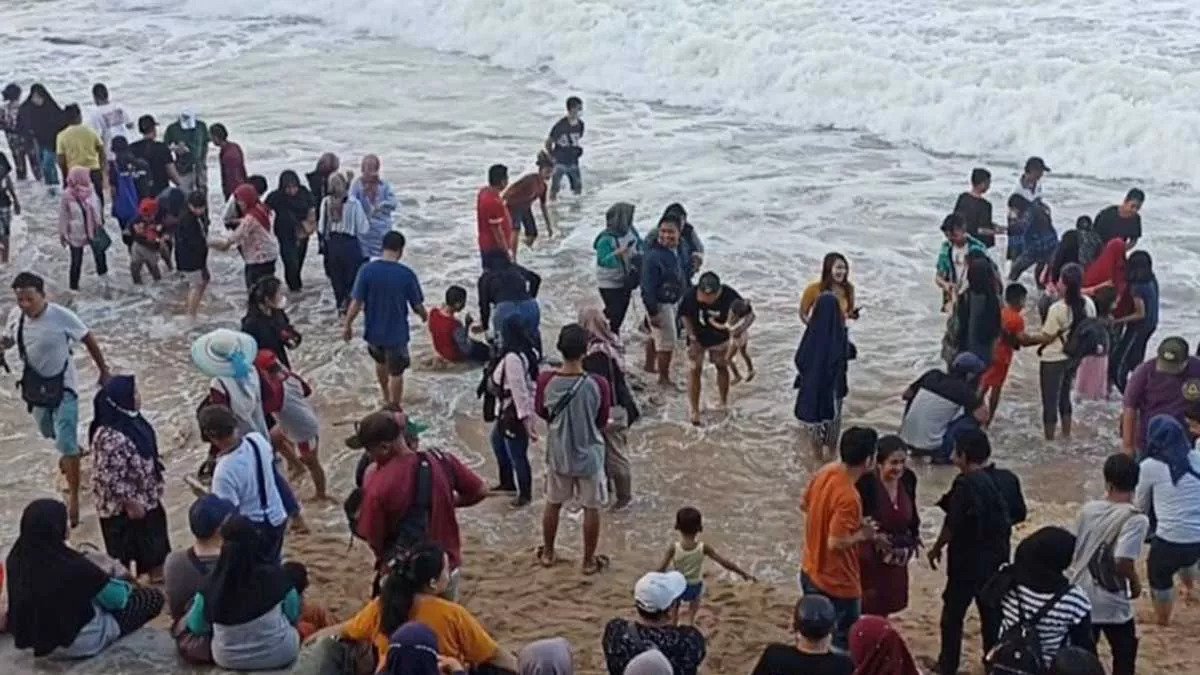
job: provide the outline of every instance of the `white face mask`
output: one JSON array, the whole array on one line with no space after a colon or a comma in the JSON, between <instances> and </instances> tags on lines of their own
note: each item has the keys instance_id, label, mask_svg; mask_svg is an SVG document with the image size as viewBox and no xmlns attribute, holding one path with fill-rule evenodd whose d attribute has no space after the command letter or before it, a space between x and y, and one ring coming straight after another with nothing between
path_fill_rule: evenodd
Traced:
<instances>
[{"instance_id":1,"label":"white face mask","mask_svg":"<svg viewBox=\"0 0 1200 675\"><path fill-rule=\"evenodd\" d=\"M288 303L287 296L281 295L276 303L276 308L282 310L286 308Z\"/></svg>"}]
</instances>

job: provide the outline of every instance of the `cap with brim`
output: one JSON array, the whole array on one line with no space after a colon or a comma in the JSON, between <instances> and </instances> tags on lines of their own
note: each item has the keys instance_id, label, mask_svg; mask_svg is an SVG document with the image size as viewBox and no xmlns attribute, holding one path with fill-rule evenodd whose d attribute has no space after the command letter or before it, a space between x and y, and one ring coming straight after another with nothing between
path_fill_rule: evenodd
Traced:
<instances>
[{"instance_id":1,"label":"cap with brim","mask_svg":"<svg viewBox=\"0 0 1200 675\"><path fill-rule=\"evenodd\" d=\"M423 433L429 429L428 425L415 420L410 417L406 417L406 421L404 425L404 435L410 437L418 437ZM346 446L351 449L363 449L365 445L357 432L346 438L344 442Z\"/></svg>"},{"instance_id":2,"label":"cap with brim","mask_svg":"<svg viewBox=\"0 0 1200 675\"><path fill-rule=\"evenodd\" d=\"M706 293L717 293L721 288L722 284L720 279L715 273L708 272L702 274L698 280L697 286L700 291Z\"/></svg>"},{"instance_id":3,"label":"cap with brim","mask_svg":"<svg viewBox=\"0 0 1200 675\"><path fill-rule=\"evenodd\" d=\"M1025 164L1025 171L1036 170L1040 170L1046 173L1052 172L1050 168L1041 157L1035 156L1028 158Z\"/></svg>"},{"instance_id":4,"label":"cap with brim","mask_svg":"<svg viewBox=\"0 0 1200 675\"><path fill-rule=\"evenodd\" d=\"M179 120L181 128L188 130L196 129L197 121L196 113L190 109L184 109L180 115Z\"/></svg>"},{"instance_id":5,"label":"cap with brim","mask_svg":"<svg viewBox=\"0 0 1200 675\"><path fill-rule=\"evenodd\" d=\"M986 370L986 364L975 354L971 352L963 352L956 356L952 363L951 371L972 375L978 375L982 373Z\"/></svg>"},{"instance_id":6,"label":"cap with brim","mask_svg":"<svg viewBox=\"0 0 1200 675\"><path fill-rule=\"evenodd\" d=\"M192 534L198 538L205 539L213 536L227 519L237 511L237 507L231 502L215 495L210 494L199 498L193 504L189 510L189 526Z\"/></svg>"},{"instance_id":7,"label":"cap with brim","mask_svg":"<svg viewBox=\"0 0 1200 675\"><path fill-rule=\"evenodd\" d=\"M154 117L150 115L144 115L138 119L138 128L140 133L145 133L157 127L157 123Z\"/></svg>"},{"instance_id":8,"label":"cap with brim","mask_svg":"<svg viewBox=\"0 0 1200 675\"><path fill-rule=\"evenodd\" d=\"M227 329L217 329L196 339L191 348L192 361L201 372L211 377L236 377L243 368L248 369L253 368L253 361L258 352L256 340L248 334Z\"/></svg>"},{"instance_id":9,"label":"cap with brim","mask_svg":"<svg viewBox=\"0 0 1200 675\"><path fill-rule=\"evenodd\" d=\"M797 621L796 630L807 636L820 636L827 635L832 632L837 618L835 609L831 601L823 595L805 595L799 602L799 606L796 617Z\"/></svg>"},{"instance_id":10,"label":"cap with brim","mask_svg":"<svg viewBox=\"0 0 1200 675\"><path fill-rule=\"evenodd\" d=\"M687 580L678 570L664 573L654 572L648 573L641 577L635 585L634 594L635 604L641 610L652 613L662 612L672 607L684 593L687 587Z\"/></svg>"},{"instance_id":11,"label":"cap with brim","mask_svg":"<svg viewBox=\"0 0 1200 675\"><path fill-rule=\"evenodd\" d=\"M1156 367L1157 371L1170 374L1179 374L1185 371L1188 365L1189 357L1189 347L1186 341L1180 337L1168 337L1161 342L1157 350Z\"/></svg>"}]
</instances>

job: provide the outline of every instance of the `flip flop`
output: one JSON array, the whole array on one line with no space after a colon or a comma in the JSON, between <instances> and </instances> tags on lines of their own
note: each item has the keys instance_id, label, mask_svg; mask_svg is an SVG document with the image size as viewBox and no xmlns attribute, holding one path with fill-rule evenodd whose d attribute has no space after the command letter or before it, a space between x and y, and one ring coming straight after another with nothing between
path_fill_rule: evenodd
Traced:
<instances>
[{"instance_id":1,"label":"flip flop","mask_svg":"<svg viewBox=\"0 0 1200 675\"><path fill-rule=\"evenodd\" d=\"M537 562L543 567L549 568L557 564L558 561L556 557L552 555L548 560L544 554L544 546L540 545L536 547L535 554Z\"/></svg>"},{"instance_id":2,"label":"flip flop","mask_svg":"<svg viewBox=\"0 0 1200 675\"><path fill-rule=\"evenodd\" d=\"M600 573L611 565L611 560L607 555L601 554L594 555L594 557L592 566L585 565L583 568L583 574L586 576L591 576Z\"/></svg>"}]
</instances>

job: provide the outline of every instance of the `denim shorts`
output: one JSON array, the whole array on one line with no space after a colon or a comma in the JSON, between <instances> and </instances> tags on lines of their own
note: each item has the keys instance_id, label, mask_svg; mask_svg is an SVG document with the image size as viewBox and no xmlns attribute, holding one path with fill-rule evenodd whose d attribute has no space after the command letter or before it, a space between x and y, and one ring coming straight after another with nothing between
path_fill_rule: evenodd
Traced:
<instances>
[{"instance_id":1,"label":"denim shorts","mask_svg":"<svg viewBox=\"0 0 1200 675\"><path fill-rule=\"evenodd\" d=\"M703 595L704 587L703 581L695 583L689 583L686 587L684 592L680 598L681 602L688 602L699 601Z\"/></svg>"},{"instance_id":2,"label":"denim shorts","mask_svg":"<svg viewBox=\"0 0 1200 675\"><path fill-rule=\"evenodd\" d=\"M55 440L55 445L62 456L69 457L75 457L80 454L80 450L77 437L78 415L78 398L74 392L66 391L62 400L56 408L52 409L40 407L34 407L31 412L38 425L39 431L43 438Z\"/></svg>"}]
</instances>

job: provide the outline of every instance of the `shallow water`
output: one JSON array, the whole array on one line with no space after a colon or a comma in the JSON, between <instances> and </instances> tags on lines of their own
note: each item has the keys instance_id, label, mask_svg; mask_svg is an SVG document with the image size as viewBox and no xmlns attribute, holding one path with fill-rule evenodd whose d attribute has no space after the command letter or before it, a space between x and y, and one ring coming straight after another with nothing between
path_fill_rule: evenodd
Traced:
<instances>
[{"instance_id":1,"label":"shallow water","mask_svg":"<svg viewBox=\"0 0 1200 675\"><path fill-rule=\"evenodd\" d=\"M709 249L705 265L752 300L760 316L751 345L758 376L734 389L729 415L708 412L703 430L688 426L683 395L653 401L632 440L637 499L632 510L605 521L605 550L658 550L668 538L673 510L694 503L706 513L709 539L733 550L762 577L781 581L795 574L801 520L796 505L816 459L802 454L792 413L792 353L800 336L797 299L830 249L847 254L865 311L851 330L861 357L852 368L846 421L895 430L902 410L900 392L925 369L937 366L941 317L932 278L941 220L977 163L993 168L997 214L1026 154L1041 153L1055 169L1045 188L1061 228L1117 200L1133 182L1147 189L1144 247L1154 254L1163 294L1161 335L1196 337L1200 245L1193 234L1197 113L1178 104L1195 86L1197 56L1189 5L1157 2L1137 50L1113 56L1070 48L1123 29L1057 2L1019 5L1014 10L1054 17L1054 54L1001 94L995 84L1017 68L995 60L975 71L943 56L970 40L955 26L997 21L998 13L927 0L901 13L865 2L813 14L765 0L727 12L713 2L660 2L655 16L634 2L587 0L550 9L526 1L372 2L343 19L320 21L331 1L138 3L123 1L26 3L0 8L0 31L11 45L5 74L27 85L39 77L63 104L87 99L91 81L103 80L126 109L167 120L184 105L194 105L208 122L224 122L245 149L251 171L273 178L285 167L308 171L319 152L334 150L349 168L366 152L377 153L401 200L398 225L410 240L405 260L420 274L430 304L452 283L475 287L474 197L490 163L506 162L514 175L527 169L567 90L586 99L585 195L555 209L563 232L521 258L545 278L542 303L549 336L595 296L589 250L606 208L615 201L635 202L643 232L672 200L685 202ZM90 262L75 307L98 335L115 371L138 373L146 411L158 429L170 476L168 508L177 543L185 543L188 494L180 481L201 456L191 417L205 381L187 362L190 339L215 327L236 325L244 307L240 263L233 254L213 254L214 283L197 325L182 318L183 287L173 278L149 289L132 289L119 254L110 298L89 287ZM1041 440L1033 356L1019 355L993 432L999 459L1018 468L1034 502L1072 502L1099 491L1096 461L1117 447L1115 403L1080 405L1077 439L1048 445ZM363 347L340 342L330 294L314 249L306 269L306 292L290 296L289 313L306 338L292 363L313 382L324 427L323 453L335 492L349 484L354 456L340 447L341 423L369 411L379 399ZM478 374L416 367L408 379L407 406L433 427L425 442L453 449L490 477L492 470L474 392ZM6 549L24 503L55 490L54 450L39 438L12 388L0 387L0 542ZM54 239L51 203L38 187L18 186L28 213L15 224L13 266L47 274L59 299L66 285L66 260ZM491 502L461 514L465 527L495 546L517 550L533 544L540 513ZM174 667L172 655L133 650L107 666L83 664L70 672L143 672ZM922 468L922 504L930 505L950 474ZM310 522L341 531L340 509L309 504ZM1029 45L1031 35L996 33L1000 59ZM88 24L65 29L52 18L65 8L79 11ZM81 538L100 540L87 493ZM559 536L565 548L577 547L578 525L568 517ZM426 338L414 325L416 361L432 353ZM664 47L663 28L690 7L689 20L673 28ZM94 372L81 355L86 402ZM711 371L705 379L705 400L716 397ZM787 32L803 19L809 26L793 40Z\"/></svg>"}]
</instances>

